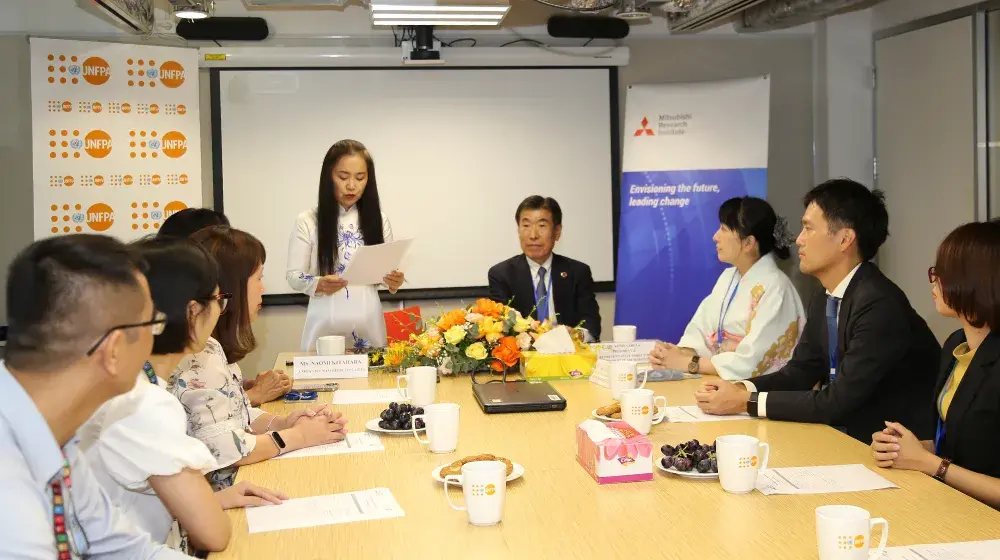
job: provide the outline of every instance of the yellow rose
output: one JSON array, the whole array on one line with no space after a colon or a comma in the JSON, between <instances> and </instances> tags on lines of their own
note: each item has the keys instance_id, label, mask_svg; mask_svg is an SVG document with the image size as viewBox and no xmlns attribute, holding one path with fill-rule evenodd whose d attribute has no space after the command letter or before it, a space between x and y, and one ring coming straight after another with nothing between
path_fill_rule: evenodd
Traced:
<instances>
[{"instance_id":1,"label":"yellow rose","mask_svg":"<svg viewBox=\"0 0 1000 560\"><path fill-rule=\"evenodd\" d=\"M483 343L474 343L467 348L465 352L466 356L473 359L478 360L482 360L486 359L488 353Z\"/></svg>"},{"instance_id":2,"label":"yellow rose","mask_svg":"<svg viewBox=\"0 0 1000 560\"><path fill-rule=\"evenodd\" d=\"M466 338L466 330L461 326L456 326L452 327L445 332L444 337L447 343L454 345L456 345Z\"/></svg>"},{"instance_id":3,"label":"yellow rose","mask_svg":"<svg viewBox=\"0 0 1000 560\"><path fill-rule=\"evenodd\" d=\"M503 337L503 323L490 317L485 317L478 325L480 338L485 338L487 342L494 343Z\"/></svg>"},{"instance_id":4,"label":"yellow rose","mask_svg":"<svg viewBox=\"0 0 1000 560\"><path fill-rule=\"evenodd\" d=\"M513 327L514 332L519 333L524 333L530 330L532 325L532 320L521 317L518 317Z\"/></svg>"}]
</instances>

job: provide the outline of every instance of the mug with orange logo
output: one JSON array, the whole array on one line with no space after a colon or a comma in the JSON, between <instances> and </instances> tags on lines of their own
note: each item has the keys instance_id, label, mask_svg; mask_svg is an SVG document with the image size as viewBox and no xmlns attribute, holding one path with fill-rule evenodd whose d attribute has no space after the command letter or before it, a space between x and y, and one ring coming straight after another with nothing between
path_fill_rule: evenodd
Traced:
<instances>
[{"instance_id":1,"label":"mug with orange logo","mask_svg":"<svg viewBox=\"0 0 1000 560\"><path fill-rule=\"evenodd\" d=\"M746 435L727 435L716 438L716 451L720 483L725 491L732 493L748 493L754 490L759 471L766 469L769 453L769 445L760 441L754 437Z\"/></svg>"},{"instance_id":2,"label":"mug with orange logo","mask_svg":"<svg viewBox=\"0 0 1000 560\"><path fill-rule=\"evenodd\" d=\"M444 489L448 503L454 510L467 511L469 523L478 526L486 526L495 525L501 521L505 504L505 489L507 472L505 463L498 461L475 461L464 464L460 475L449 475L445 477ZM462 486L465 499L465 506L456 505L452 500L448 490L450 484Z\"/></svg>"},{"instance_id":3,"label":"mug with orange logo","mask_svg":"<svg viewBox=\"0 0 1000 560\"><path fill-rule=\"evenodd\" d=\"M653 424L658 424L665 418L667 399L663 396L654 396L654 392L649 389L626 389L621 392L620 397L621 412L622 420L627 423L638 432L644 435L649 433ZM660 411L655 412L658 406Z\"/></svg>"},{"instance_id":4,"label":"mug with orange logo","mask_svg":"<svg viewBox=\"0 0 1000 560\"><path fill-rule=\"evenodd\" d=\"M643 388L646 382L645 371L643 377L641 384L638 383L639 375L637 362L629 361L616 361L611 363L611 371L609 377L609 387L611 391L613 399L618 400L622 391L628 389Z\"/></svg>"},{"instance_id":5,"label":"mug with orange logo","mask_svg":"<svg viewBox=\"0 0 1000 560\"><path fill-rule=\"evenodd\" d=\"M882 518L872 518L869 512L859 507L846 505L819 506L816 510L816 521L819 556L820 560L866 560L880 558L887 544L889 532L888 522ZM871 531L878 525L883 525L880 543L875 551L870 550Z\"/></svg>"}]
</instances>

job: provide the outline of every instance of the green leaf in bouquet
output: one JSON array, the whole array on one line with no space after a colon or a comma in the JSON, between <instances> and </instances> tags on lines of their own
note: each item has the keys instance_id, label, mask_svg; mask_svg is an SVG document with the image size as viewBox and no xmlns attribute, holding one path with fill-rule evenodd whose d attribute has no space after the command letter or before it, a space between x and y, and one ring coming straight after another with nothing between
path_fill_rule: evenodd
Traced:
<instances>
[{"instance_id":1,"label":"green leaf in bouquet","mask_svg":"<svg viewBox=\"0 0 1000 560\"><path fill-rule=\"evenodd\" d=\"M473 325L468 331L467 335L466 340L474 340L480 337L479 329L478 325Z\"/></svg>"}]
</instances>

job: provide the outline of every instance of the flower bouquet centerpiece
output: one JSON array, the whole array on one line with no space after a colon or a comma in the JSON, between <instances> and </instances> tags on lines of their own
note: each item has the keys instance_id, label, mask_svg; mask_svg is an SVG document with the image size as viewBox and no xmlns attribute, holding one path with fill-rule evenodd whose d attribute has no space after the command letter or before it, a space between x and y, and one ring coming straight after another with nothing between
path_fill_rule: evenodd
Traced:
<instances>
[{"instance_id":1,"label":"flower bouquet centerpiece","mask_svg":"<svg viewBox=\"0 0 1000 560\"><path fill-rule=\"evenodd\" d=\"M435 366L444 375L485 371L503 372L518 365L523 351L531 350L536 339L554 328L551 321L540 322L529 317L525 318L515 308L487 299L479 299L474 305L444 313L438 317L422 321L418 334L411 334L409 340L391 343L385 351L384 359L386 367ZM577 329L570 329L571 337L578 348L584 347L583 334Z\"/></svg>"}]
</instances>

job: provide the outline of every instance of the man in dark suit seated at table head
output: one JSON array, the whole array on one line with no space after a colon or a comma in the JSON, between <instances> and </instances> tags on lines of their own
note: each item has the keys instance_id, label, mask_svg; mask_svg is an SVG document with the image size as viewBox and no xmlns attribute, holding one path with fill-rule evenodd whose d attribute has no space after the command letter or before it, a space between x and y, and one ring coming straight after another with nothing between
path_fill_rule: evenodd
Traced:
<instances>
[{"instance_id":1,"label":"man in dark suit seated at table head","mask_svg":"<svg viewBox=\"0 0 1000 560\"><path fill-rule=\"evenodd\" d=\"M867 444L873 432L882 430L886 419L912 424L920 440L934 436L934 415L927 403L932 401L941 347L923 319L914 311L904 293L870 261L888 236L888 218L883 195L849 179L833 179L814 188L806 195L802 231L797 239L801 272L817 277L826 291L815 295L809 306L806 327L789 363L778 372L734 385L720 380L708 380L696 394L700 408L709 414L731 414L744 412L769 419L828 424Z\"/></svg>"},{"instance_id":2,"label":"man in dark suit seated at table head","mask_svg":"<svg viewBox=\"0 0 1000 560\"><path fill-rule=\"evenodd\" d=\"M562 234L562 212L557 200L534 195L521 202L515 214L522 254L511 258L492 267L488 272L490 298L501 303L508 303L526 317L530 315L540 320L549 319L572 328L578 326L585 330L585 337L598 341L601 333L601 318L594 290L594 284L590 267L584 263L553 253L554 246Z\"/></svg>"}]
</instances>

